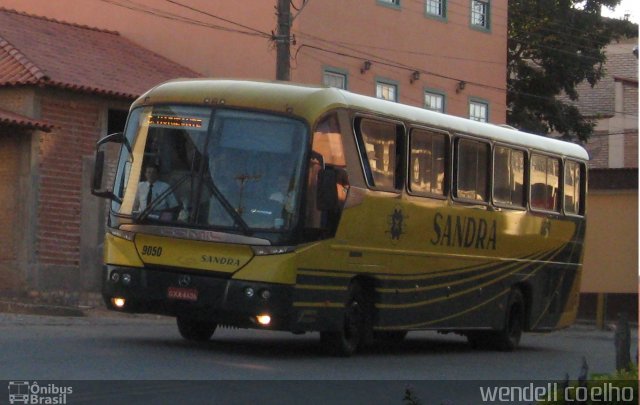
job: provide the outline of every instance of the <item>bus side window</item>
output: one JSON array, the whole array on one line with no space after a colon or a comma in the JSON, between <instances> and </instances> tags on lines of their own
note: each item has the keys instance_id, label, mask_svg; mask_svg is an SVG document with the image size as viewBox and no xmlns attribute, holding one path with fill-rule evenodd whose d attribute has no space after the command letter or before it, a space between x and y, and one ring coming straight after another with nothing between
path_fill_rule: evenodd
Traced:
<instances>
[{"instance_id":1,"label":"bus side window","mask_svg":"<svg viewBox=\"0 0 640 405\"><path fill-rule=\"evenodd\" d=\"M524 192L524 187L525 155L523 151L500 146L496 146L494 153L494 168L493 197L495 203L505 205L516 207L524 207L525 203Z\"/></svg>"},{"instance_id":2,"label":"bus side window","mask_svg":"<svg viewBox=\"0 0 640 405\"><path fill-rule=\"evenodd\" d=\"M445 193L445 174L447 150L447 135L443 133L416 129L412 131L410 143L410 169L409 167L410 178L409 187L411 192L417 194L427 194L443 196Z\"/></svg>"},{"instance_id":3,"label":"bus side window","mask_svg":"<svg viewBox=\"0 0 640 405\"><path fill-rule=\"evenodd\" d=\"M560 163L559 159L536 154L533 154L531 158L530 173L531 190L530 199L531 207L535 209L558 212L560 207L559 202L559 177Z\"/></svg>"},{"instance_id":4,"label":"bus side window","mask_svg":"<svg viewBox=\"0 0 640 405\"><path fill-rule=\"evenodd\" d=\"M459 139L457 143L456 185L455 189L457 198L479 201L488 201L488 176L490 156L490 146L486 143L468 139Z\"/></svg>"},{"instance_id":5,"label":"bus side window","mask_svg":"<svg viewBox=\"0 0 640 405\"><path fill-rule=\"evenodd\" d=\"M400 182L401 172L400 161L398 152L403 150L403 145L398 143L399 135L401 132L396 124L382 121L375 121L371 119L362 119L357 126L358 140L361 150L362 158L365 171L365 176L369 185L373 188L386 191L397 191L401 186Z\"/></svg>"},{"instance_id":6,"label":"bus side window","mask_svg":"<svg viewBox=\"0 0 640 405\"><path fill-rule=\"evenodd\" d=\"M579 163L571 161L565 161L564 180L564 209L566 214L582 215L582 204L581 191L582 173L581 166Z\"/></svg>"},{"instance_id":7,"label":"bus side window","mask_svg":"<svg viewBox=\"0 0 640 405\"><path fill-rule=\"evenodd\" d=\"M337 172L337 194L340 210L345 202L349 184L346 167L343 142L337 117L334 113L320 120L314 131L312 145L312 153L310 158L306 202L306 229L326 229L334 226L340 213L328 213L323 211L317 206L318 186L318 178L323 165Z\"/></svg>"}]
</instances>

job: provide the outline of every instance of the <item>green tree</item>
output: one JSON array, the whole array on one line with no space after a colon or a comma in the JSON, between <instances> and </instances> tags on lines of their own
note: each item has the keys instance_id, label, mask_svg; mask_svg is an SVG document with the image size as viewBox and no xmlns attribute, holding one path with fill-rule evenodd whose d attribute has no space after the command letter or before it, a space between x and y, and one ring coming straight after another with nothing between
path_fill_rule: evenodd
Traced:
<instances>
[{"instance_id":1,"label":"green tree","mask_svg":"<svg viewBox=\"0 0 640 405\"><path fill-rule=\"evenodd\" d=\"M565 139L586 141L593 131L594 123L580 114L577 108L557 97L564 94L571 100L577 100L576 85L586 80L593 87L605 74L603 65L606 60L603 48L611 42L624 36L637 36L637 26L627 21L607 19L600 16L601 6L614 7L620 0L517 0L508 2L508 36L507 121L510 125L526 131L542 134L547 134L553 131L560 133Z\"/></svg>"}]
</instances>

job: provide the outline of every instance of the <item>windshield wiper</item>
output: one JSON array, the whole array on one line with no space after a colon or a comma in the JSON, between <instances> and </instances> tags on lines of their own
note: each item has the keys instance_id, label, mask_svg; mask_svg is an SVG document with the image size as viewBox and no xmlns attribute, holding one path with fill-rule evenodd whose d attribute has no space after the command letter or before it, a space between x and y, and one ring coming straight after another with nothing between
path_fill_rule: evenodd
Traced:
<instances>
[{"instance_id":1,"label":"windshield wiper","mask_svg":"<svg viewBox=\"0 0 640 405\"><path fill-rule=\"evenodd\" d=\"M240 227L243 233L248 236L253 234L250 229L248 225L241 216L236 210L229 202L223 194L218 188L213 181L212 178L210 183L206 183L211 187L212 193L220 203L225 210L233 219L235 224Z\"/></svg>"},{"instance_id":2,"label":"windshield wiper","mask_svg":"<svg viewBox=\"0 0 640 405\"><path fill-rule=\"evenodd\" d=\"M136 222L139 222L147 218L148 216L153 210L157 205L157 204L163 200L175 190L183 183L191 176L191 172L178 179L175 183L162 193L155 199L150 202L147 206L135 219Z\"/></svg>"}]
</instances>

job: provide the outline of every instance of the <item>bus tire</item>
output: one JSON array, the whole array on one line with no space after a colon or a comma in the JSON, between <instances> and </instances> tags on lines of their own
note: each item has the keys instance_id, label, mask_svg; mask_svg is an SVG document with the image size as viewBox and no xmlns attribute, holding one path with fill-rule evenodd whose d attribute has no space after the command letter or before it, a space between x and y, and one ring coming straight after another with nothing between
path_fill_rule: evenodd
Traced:
<instances>
[{"instance_id":1,"label":"bus tire","mask_svg":"<svg viewBox=\"0 0 640 405\"><path fill-rule=\"evenodd\" d=\"M180 335L186 340L200 342L205 342L209 340L215 331L217 324L212 322L200 321L178 316L177 319L177 324Z\"/></svg>"},{"instance_id":2,"label":"bus tire","mask_svg":"<svg viewBox=\"0 0 640 405\"><path fill-rule=\"evenodd\" d=\"M338 331L324 331L320 333L321 340L321 344L332 354L343 357L348 357L355 353L363 344L365 340L368 316L366 312L369 311L370 306L362 288L358 282L352 282L349 287L348 297L343 311L342 322L342 328Z\"/></svg>"},{"instance_id":3,"label":"bus tire","mask_svg":"<svg viewBox=\"0 0 640 405\"><path fill-rule=\"evenodd\" d=\"M513 351L518 347L524 327L525 317L525 303L523 293L518 289L513 289L510 294L507 309L508 307L504 327L501 331L496 332L494 342L496 349L503 351Z\"/></svg>"}]
</instances>

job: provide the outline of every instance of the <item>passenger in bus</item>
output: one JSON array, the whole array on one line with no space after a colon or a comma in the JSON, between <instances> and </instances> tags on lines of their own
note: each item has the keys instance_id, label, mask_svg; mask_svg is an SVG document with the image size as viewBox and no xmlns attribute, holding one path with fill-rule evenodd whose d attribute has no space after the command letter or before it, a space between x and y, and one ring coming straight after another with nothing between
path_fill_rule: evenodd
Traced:
<instances>
[{"instance_id":1,"label":"passenger in bus","mask_svg":"<svg viewBox=\"0 0 640 405\"><path fill-rule=\"evenodd\" d=\"M165 220L170 220L177 214L180 209L180 205L173 193L169 191L167 195L159 201L153 202L170 189L169 184L159 180L159 167L154 164L146 165L144 172L146 180L139 183L134 203L133 210L141 212L146 210L149 205L154 204L153 212L158 214L160 219Z\"/></svg>"}]
</instances>

